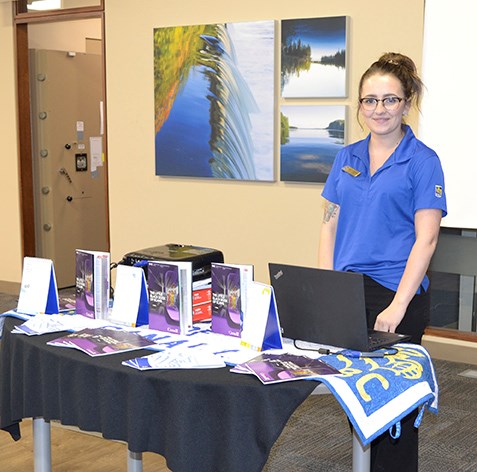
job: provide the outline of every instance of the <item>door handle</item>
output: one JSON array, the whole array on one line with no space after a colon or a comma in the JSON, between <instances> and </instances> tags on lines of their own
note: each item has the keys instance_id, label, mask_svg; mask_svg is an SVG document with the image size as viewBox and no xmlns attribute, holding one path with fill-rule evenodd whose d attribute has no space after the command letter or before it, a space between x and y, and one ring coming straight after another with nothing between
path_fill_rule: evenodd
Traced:
<instances>
[{"instance_id":1,"label":"door handle","mask_svg":"<svg viewBox=\"0 0 477 472\"><path fill-rule=\"evenodd\" d=\"M59 169L59 172L62 176L63 174L71 185L72 181L72 180L69 174L65 168L63 167Z\"/></svg>"}]
</instances>

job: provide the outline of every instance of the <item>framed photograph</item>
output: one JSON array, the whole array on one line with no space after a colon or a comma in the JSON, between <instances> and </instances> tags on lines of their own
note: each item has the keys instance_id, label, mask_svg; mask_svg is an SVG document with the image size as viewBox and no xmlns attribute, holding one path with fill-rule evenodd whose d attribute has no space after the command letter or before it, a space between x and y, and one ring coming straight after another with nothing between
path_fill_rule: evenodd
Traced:
<instances>
[{"instance_id":1,"label":"framed photograph","mask_svg":"<svg viewBox=\"0 0 477 472\"><path fill-rule=\"evenodd\" d=\"M347 16L333 17L283 20L281 24L281 98L318 98L331 97L342 98L347 96L347 76L346 72Z\"/></svg>"},{"instance_id":2,"label":"framed photograph","mask_svg":"<svg viewBox=\"0 0 477 472\"><path fill-rule=\"evenodd\" d=\"M283 105L281 109L280 124L280 181L325 183L337 153L345 144L345 128L346 106L299 106Z\"/></svg>"},{"instance_id":3,"label":"framed photograph","mask_svg":"<svg viewBox=\"0 0 477 472\"><path fill-rule=\"evenodd\" d=\"M155 175L267 181L274 181L273 149L274 143L274 56L275 21L259 21L158 28L154 29L155 144Z\"/></svg>"}]
</instances>

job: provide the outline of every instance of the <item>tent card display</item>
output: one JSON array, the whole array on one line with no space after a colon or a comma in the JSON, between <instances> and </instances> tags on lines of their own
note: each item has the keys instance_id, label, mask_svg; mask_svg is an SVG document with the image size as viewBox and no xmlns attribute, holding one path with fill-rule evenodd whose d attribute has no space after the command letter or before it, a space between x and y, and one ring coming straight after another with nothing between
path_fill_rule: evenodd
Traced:
<instances>
[{"instance_id":1,"label":"tent card display","mask_svg":"<svg viewBox=\"0 0 477 472\"><path fill-rule=\"evenodd\" d=\"M80 250L76 250L76 311L77 313L90 318L105 319L108 314L110 283L110 254L107 252Z\"/></svg>"},{"instance_id":2,"label":"tent card display","mask_svg":"<svg viewBox=\"0 0 477 472\"><path fill-rule=\"evenodd\" d=\"M41 313L51 314L59 312L59 305L58 292L54 267L52 260L33 257L25 257L24 260L21 286L17 308L18 312L23 314L34 315Z\"/></svg>"},{"instance_id":3,"label":"tent card display","mask_svg":"<svg viewBox=\"0 0 477 472\"><path fill-rule=\"evenodd\" d=\"M212 317L211 328L213 332L236 337L240 337L242 328L242 322L247 312L247 294L248 288L253 280L253 265L237 265L217 263L211 263L212 281Z\"/></svg>"},{"instance_id":4,"label":"tent card display","mask_svg":"<svg viewBox=\"0 0 477 472\"><path fill-rule=\"evenodd\" d=\"M117 268L116 283L114 294L114 301L111 313L110 320L116 323L134 327L148 324L148 298L144 270L139 267L128 266L119 264Z\"/></svg>"},{"instance_id":5,"label":"tent card display","mask_svg":"<svg viewBox=\"0 0 477 472\"><path fill-rule=\"evenodd\" d=\"M148 266L149 308L149 328L177 334L186 334L192 326L192 262L155 261L149 261Z\"/></svg>"},{"instance_id":6,"label":"tent card display","mask_svg":"<svg viewBox=\"0 0 477 472\"><path fill-rule=\"evenodd\" d=\"M252 282L248 290L248 300L247 313L244 317L241 335L241 344L245 346L258 351L270 349L282 349L282 339L275 297L272 286L257 282Z\"/></svg>"}]
</instances>

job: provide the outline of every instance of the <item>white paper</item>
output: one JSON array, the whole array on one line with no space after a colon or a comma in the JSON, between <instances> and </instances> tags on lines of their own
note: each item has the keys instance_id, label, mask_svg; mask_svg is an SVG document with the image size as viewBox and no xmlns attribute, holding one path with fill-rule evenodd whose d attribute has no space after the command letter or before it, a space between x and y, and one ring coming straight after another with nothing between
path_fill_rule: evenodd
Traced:
<instances>
[{"instance_id":1,"label":"white paper","mask_svg":"<svg viewBox=\"0 0 477 472\"><path fill-rule=\"evenodd\" d=\"M91 172L96 172L97 168L98 167L102 166L102 156L103 152L102 145L102 136L98 137L90 137L90 143L91 165Z\"/></svg>"},{"instance_id":2,"label":"white paper","mask_svg":"<svg viewBox=\"0 0 477 472\"><path fill-rule=\"evenodd\" d=\"M100 112L100 135L103 136L104 134L104 103L102 100L99 102Z\"/></svg>"},{"instance_id":3,"label":"white paper","mask_svg":"<svg viewBox=\"0 0 477 472\"><path fill-rule=\"evenodd\" d=\"M124 365L142 370L161 369L180 369L213 368L218 368L225 367L225 363L218 357L207 352L195 350L182 350L180 351L163 351L139 358L134 359L127 361L123 361Z\"/></svg>"},{"instance_id":4,"label":"white paper","mask_svg":"<svg viewBox=\"0 0 477 472\"><path fill-rule=\"evenodd\" d=\"M109 323L105 320L99 320L87 318L81 315L71 315L51 314L53 315L40 314L28 320L24 323L15 327L12 331L12 333L19 334L25 334L29 336L64 331L77 331L88 328L95 328L108 326Z\"/></svg>"}]
</instances>

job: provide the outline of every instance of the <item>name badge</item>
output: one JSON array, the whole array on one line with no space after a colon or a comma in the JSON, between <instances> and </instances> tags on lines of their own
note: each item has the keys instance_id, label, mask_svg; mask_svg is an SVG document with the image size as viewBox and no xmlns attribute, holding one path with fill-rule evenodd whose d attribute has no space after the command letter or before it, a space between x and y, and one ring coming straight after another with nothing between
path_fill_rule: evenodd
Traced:
<instances>
[{"instance_id":1,"label":"name badge","mask_svg":"<svg viewBox=\"0 0 477 472\"><path fill-rule=\"evenodd\" d=\"M345 166L341 169L345 172L349 174L354 177L360 176L361 172L349 166Z\"/></svg>"}]
</instances>

